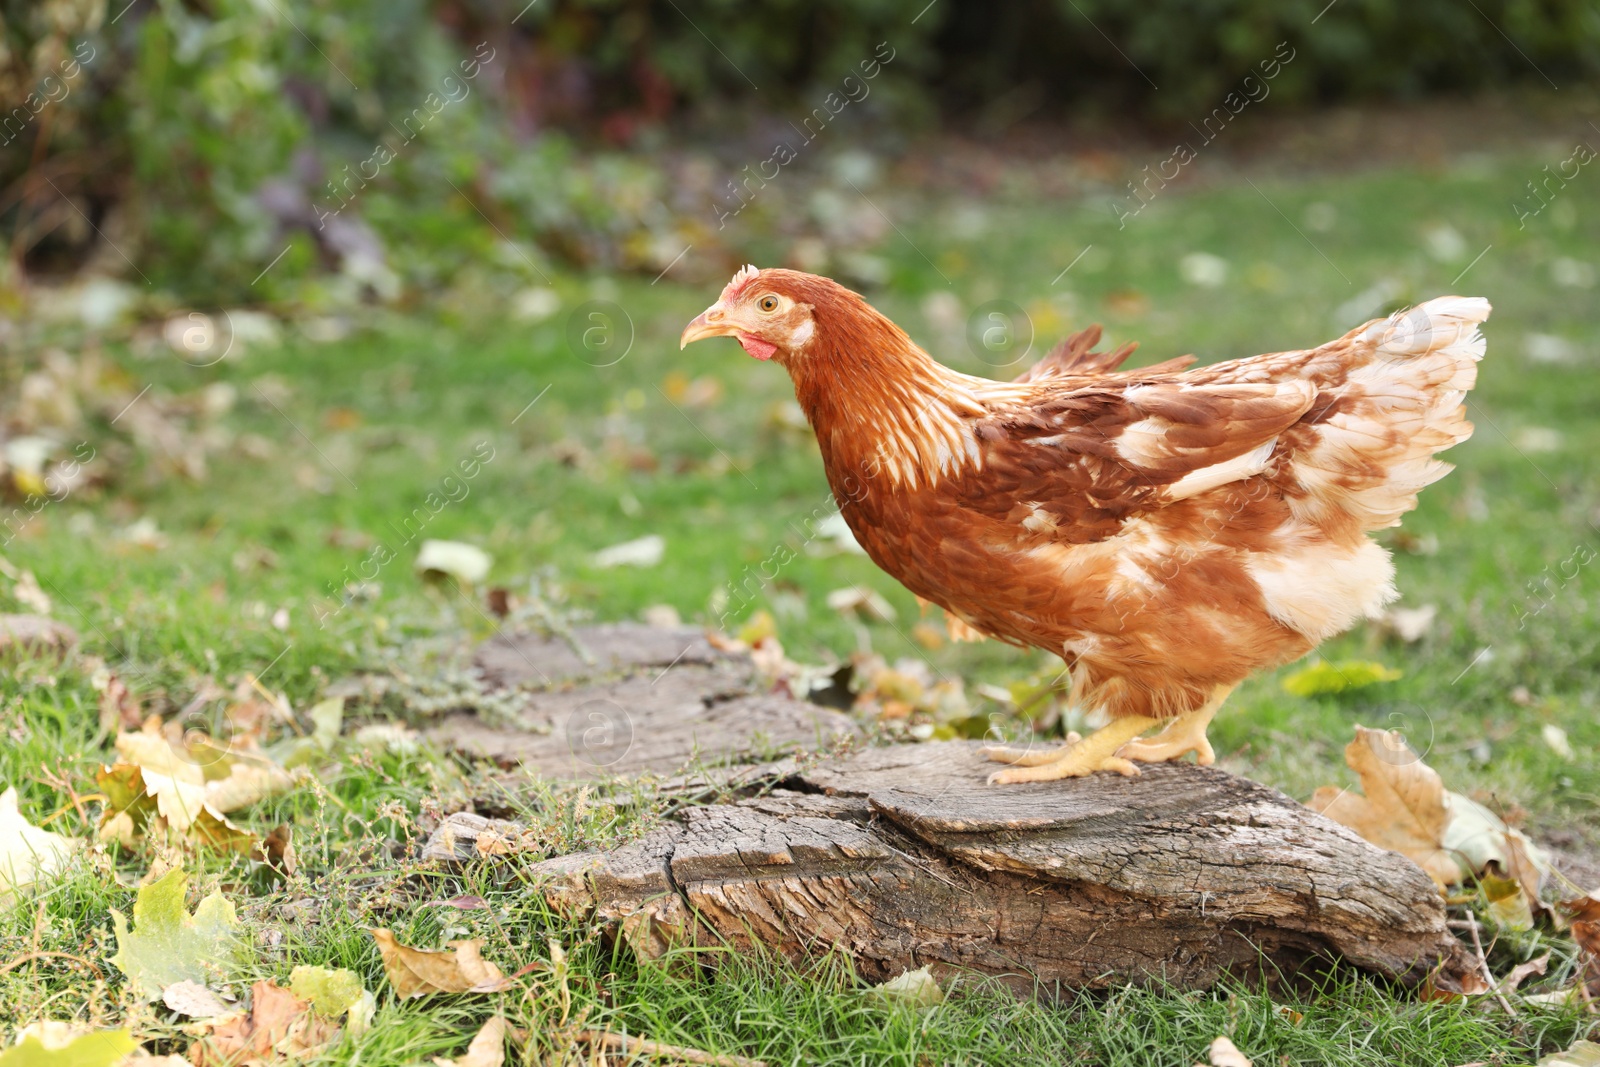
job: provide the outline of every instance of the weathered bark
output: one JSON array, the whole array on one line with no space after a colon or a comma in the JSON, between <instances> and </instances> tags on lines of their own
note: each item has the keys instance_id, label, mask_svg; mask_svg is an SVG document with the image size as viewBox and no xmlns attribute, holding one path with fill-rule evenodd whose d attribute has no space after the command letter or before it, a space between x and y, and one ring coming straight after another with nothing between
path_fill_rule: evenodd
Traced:
<instances>
[{"instance_id":1,"label":"weathered bark","mask_svg":"<svg viewBox=\"0 0 1600 1067\"><path fill-rule=\"evenodd\" d=\"M860 731L848 717L829 708L765 692L748 657L714 650L700 631L617 624L575 629L570 639L532 634L505 634L483 643L474 664L491 689L516 693L518 707L513 723L488 723L470 711L447 716L428 731L435 742L467 755L514 764L560 779L679 772L698 764L748 763L782 752L823 749Z\"/></svg>"},{"instance_id":2,"label":"weathered bark","mask_svg":"<svg viewBox=\"0 0 1600 1067\"><path fill-rule=\"evenodd\" d=\"M807 769L792 766L773 792L734 803L692 808L637 843L609 852L560 857L535 865L548 899L560 909L609 920L641 956L654 957L679 944L765 945L796 959L840 947L874 980L927 964L993 974L1018 987L1090 987L1159 977L1186 987L1206 987L1226 973L1252 975L1267 967L1290 973L1309 960L1335 958L1412 984L1431 974L1446 989L1469 965L1447 928L1440 894L1419 868L1268 788L1212 769L1183 764L1150 766L1137 779L1108 775L1036 785L988 786L991 769L965 741L866 750ZM428 854L441 859L515 851L516 826L456 815L436 832Z\"/></svg>"}]
</instances>

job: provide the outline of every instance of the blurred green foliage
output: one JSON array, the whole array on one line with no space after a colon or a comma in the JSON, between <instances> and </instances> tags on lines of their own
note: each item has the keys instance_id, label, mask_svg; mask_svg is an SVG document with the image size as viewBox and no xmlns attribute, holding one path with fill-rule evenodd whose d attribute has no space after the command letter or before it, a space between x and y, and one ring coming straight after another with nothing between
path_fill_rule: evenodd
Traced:
<instances>
[{"instance_id":1,"label":"blurred green foliage","mask_svg":"<svg viewBox=\"0 0 1600 1067\"><path fill-rule=\"evenodd\" d=\"M936 50L946 64L944 91L978 100L1003 99L1006 92L1025 97L1028 107L1070 107L1111 114L1137 113L1175 120L1198 120L1286 41L1295 54L1271 89L1278 105L1409 99L1433 92L1470 92L1523 83L1549 88L1592 79L1600 69L1600 7L1588 0L1150 0L1133 5L1119 0L1027 0L996 7L960 3L947 7Z\"/></svg>"},{"instance_id":2,"label":"blurred green foliage","mask_svg":"<svg viewBox=\"0 0 1600 1067\"><path fill-rule=\"evenodd\" d=\"M13 272L59 275L88 267L125 276L185 303L294 303L314 308L369 298L400 302L464 279L508 288L539 280L554 263L656 273L688 243L716 243L714 202L738 167L713 163L719 146L731 161L749 139L861 81L862 62L891 53L851 114L857 129L924 129L944 120L995 131L1026 118L1092 112L1157 121L1202 120L1235 92L1265 106L1399 97L1517 83L1568 84L1600 72L1600 8L1584 0L1354 0L1284 4L1271 0L1162 0L1135 6L1104 0L1031 0L997 7L953 0L743 4L737 0L158 0L0 0L0 222Z\"/></svg>"}]
</instances>

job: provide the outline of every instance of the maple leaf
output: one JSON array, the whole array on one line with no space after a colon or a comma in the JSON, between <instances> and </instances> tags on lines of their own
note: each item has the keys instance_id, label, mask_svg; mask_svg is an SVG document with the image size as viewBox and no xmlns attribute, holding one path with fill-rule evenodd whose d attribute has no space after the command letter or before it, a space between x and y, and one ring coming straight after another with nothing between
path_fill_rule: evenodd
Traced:
<instances>
[{"instance_id":1,"label":"maple leaf","mask_svg":"<svg viewBox=\"0 0 1600 1067\"><path fill-rule=\"evenodd\" d=\"M152 834L180 843L204 845L219 850L251 854L259 847L256 835L232 823L225 815L294 786L295 776L260 753L241 746L222 748L205 743L179 747L157 732L120 733L115 742L120 761L102 768L96 780L108 797L99 836L131 847Z\"/></svg>"},{"instance_id":2,"label":"maple leaf","mask_svg":"<svg viewBox=\"0 0 1600 1067\"><path fill-rule=\"evenodd\" d=\"M231 968L240 952L239 925L232 903L215 891L203 898L191 916L186 910L185 899L188 876L180 867L140 889L133 905L133 928L119 911L111 911L119 951L109 961L126 975L134 992L146 1002L157 1001L168 987L187 980L202 984Z\"/></svg>"},{"instance_id":3,"label":"maple leaf","mask_svg":"<svg viewBox=\"0 0 1600 1067\"><path fill-rule=\"evenodd\" d=\"M1502 906L1501 913L1509 918L1544 907L1539 898L1539 888L1550 867L1548 856L1521 832L1512 828L1490 810L1467 797L1445 790L1440 776L1409 748L1401 732L1370 729L1357 725L1355 739L1345 748L1346 762L1360 777L1365 796L1332 786L1320 787L1307 805L1359 833L1368 843L1406 855L1443 888L1486 872L1493 863L1504 876L1490 890L1498 901L1506 898L1506 887L1514 882L1526 908Z\"/></svg>"},{"instance_id":4,"label":"maple leaf","mask_svg":"<svg viewBox=\"0 0 1600 1067\"><path fill-rule=\"evenodd\" d=\"M1440 775L1412 754L1397 731L1370 730L1357 725L1355 739L1345 749L1347 763L1360 777L1365 796L1332 786L1318 788L1308 806L1357 832L1371 844L1406 855L1442 886L1461 881L1461 868L1454 856L1443 848L1442 841L1450 816Z\"/></svg>"},{"instance_id":5,"label":"maple leaf","mask_svg":"<svg viewBox=\"0 0 1600 1067\"><path fill-rule=\"evenodd\" d=\"M33 1024L23 1029L16 1044L0 1052L0 1067L109 1067L124 1060L136 1047L129 1030L87 1031L71 1023L48 1021Z\"/></svg>"}]
</instances>

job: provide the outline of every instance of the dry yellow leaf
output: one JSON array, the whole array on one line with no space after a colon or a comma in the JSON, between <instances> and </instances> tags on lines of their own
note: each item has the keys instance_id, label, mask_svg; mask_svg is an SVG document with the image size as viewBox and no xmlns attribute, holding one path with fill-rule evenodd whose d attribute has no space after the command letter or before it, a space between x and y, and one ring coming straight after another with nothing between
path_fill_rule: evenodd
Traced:
<instances>
[{"instance_id":1,"label":"dry yellow leaf","mask_svg":"<svg viewBox=\"0 0 1600 1067\"><path fill-rule=\"evenodd\" d=\"M1378 847L1398 852L1413 860L1441 887L1461 881L1460 863L1440 845L1451 816L1440 776L1409 749L1399 731L1372 730L1357 725L1355 738L1345 749L1347 763L1360 777L1365 796L1334 787L1319 787L1308 806L1353 830Z\"/></svg>"},{"instance_id":2,"label":"dry yellow leaf","mask_svg":"<svg viewBox=\"0 0 1600 1067\"><path fill-rule=\"evenodd\" d=\"M1487 807L1462 795L1445 790L1438 775L1409 748L1399 731L1370 730L1357 725L1355 738L1345 750L1348 764L1360 777L1365 796L1328 786L1317 790L1308 805L1350 828L1378 847L1400 852L1418 864L1441 887L1459 883L1469 877L1500 872L1514 882L1522 897L1512 902L1519 914L1542 915L1546 909L1540 898L1540 887L1550 867L1549 855Z\"/></svg>"},{"instance_id":3,"label":"dry yellow leaf","mask_svg":"<svg viewBox=\"0 0 1600 1067\"><path fill-rule=\"evenodd\" d=\"M374 928L371 932L377 944L389 979L401 1000L437 993L483 993L500 991L510 984L498 967L481 957L479 940L448 941L449 950L422 950L401 945L388 929Z\"/></svg>"}]
</instances>

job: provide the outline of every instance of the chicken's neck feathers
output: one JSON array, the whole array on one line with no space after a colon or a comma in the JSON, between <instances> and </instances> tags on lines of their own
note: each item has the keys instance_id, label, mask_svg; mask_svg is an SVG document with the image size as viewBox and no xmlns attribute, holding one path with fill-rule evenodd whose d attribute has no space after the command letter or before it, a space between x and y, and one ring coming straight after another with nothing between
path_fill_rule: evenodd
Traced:
<instances>
[{"instance_id":1,"label":"chicken's neck feathers","mask_svg":"<svg viewBox=\"0 0 1600 1067\"><path fill-rule=\"evenodd\" d=\"M972 423L988 414L994 401L1022 388L957 372L937 362L887 319L878 319L839 334L822 327L803 353L788 362L798 401L816 433L830 477L853 476L871 482L884 477L895 488L926 487L963 470L982 467L983 457Z\"/></svg>"}]
</instances>

